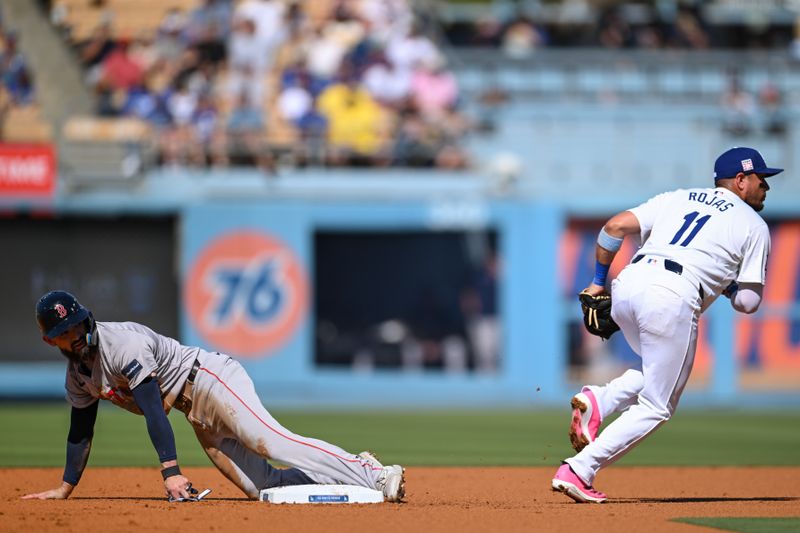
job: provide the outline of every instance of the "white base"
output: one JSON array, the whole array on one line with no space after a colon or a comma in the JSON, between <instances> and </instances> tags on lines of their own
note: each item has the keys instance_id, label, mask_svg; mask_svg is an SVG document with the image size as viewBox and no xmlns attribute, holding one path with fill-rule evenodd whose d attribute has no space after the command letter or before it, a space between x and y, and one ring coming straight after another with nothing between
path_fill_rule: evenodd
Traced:
<instances>
[{"instance_id":1,"label":"white base","mask_svg":"<svg viewBox=\"0 0 800 533\"><path fill-rule=\"evenodd\" d=\"M266 489L261 490L259 494L259 501L276 504L281 503L303 504L330 503L382 503L384 499L384 494L380 491L352 485L296 485L290 486Z\"/></svg>"}]
</instances>

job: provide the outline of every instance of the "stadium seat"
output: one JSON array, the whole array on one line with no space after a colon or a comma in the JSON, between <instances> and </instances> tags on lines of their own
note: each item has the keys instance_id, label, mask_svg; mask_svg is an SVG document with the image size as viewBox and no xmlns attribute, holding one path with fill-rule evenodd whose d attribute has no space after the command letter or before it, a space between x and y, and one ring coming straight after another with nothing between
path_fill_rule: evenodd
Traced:
<instances>
[{"instance_id":1,"label":"stadium seat","mask_svg":"<svg viewBox=\"0 0 800 533\"><path fill-rule=\"evenodd\" d=\"M133 118L101 118L90 116L76 116L71 118L64 124L63 133L65 139L71 141L130 142L138 142L145 141L150 136L150 127L146 122Z\"/></svg>"},{"instance_id":2,"label":"stadium seat","mask_svg":"<svg viewBox=\"0 0 800 533\"><path fill-rule=\"evenodd\" d=\"M42 118L40 109L36 106L27 106L23 107L14 107L9 109L3 120L2 129L2 139L5 142L18 143L50 143L53 139L53 134L52 127L47 121Z\"/></svg>"}]
</instances>

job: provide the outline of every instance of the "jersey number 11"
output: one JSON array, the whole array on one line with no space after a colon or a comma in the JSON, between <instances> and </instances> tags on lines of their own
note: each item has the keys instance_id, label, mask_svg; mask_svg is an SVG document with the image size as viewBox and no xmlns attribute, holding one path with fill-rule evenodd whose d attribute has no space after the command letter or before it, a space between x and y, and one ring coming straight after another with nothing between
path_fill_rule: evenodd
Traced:
<instances>
[{"instance_id":1,"label":"jersey number 11","mask_svg":"<svg viewBox=\"0 0 800 533\"><path fill-rule=\"evenodd\" d=\"M675 245L694 222L694 226L688 236L678 245L685 247L691 242L706 222L710 219L711 215L706 215L698 219L699 212L695 211L684 216L684 222L669 244Z\"/></svg>"}]
</instances>

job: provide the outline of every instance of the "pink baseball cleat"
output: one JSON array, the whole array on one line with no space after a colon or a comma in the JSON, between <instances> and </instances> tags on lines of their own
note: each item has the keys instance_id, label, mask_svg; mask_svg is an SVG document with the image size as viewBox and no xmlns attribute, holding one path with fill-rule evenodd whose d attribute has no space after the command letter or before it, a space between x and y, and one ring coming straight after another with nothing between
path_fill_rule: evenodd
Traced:
<instances>
[{"instance_id":1,"label":"pink baseball cleat","mask_svg":"<svg viewBox=\"0 0 800 533\"><path fill-rule=\"evenodd\" d=\"M596 490L591 486L586 484L576 475L568 464L564 463L557 471L552 481L552 489L565 494L574 500L579 503L602 503L607 500L607 496L603 493Z\"/></svg>"},{"instance_id":2,"label":"pink baseball cleat","mask_svg":"<svg viewBox=\"0 0 800 533\"><path fill-rule=\"evenodd\" d=\"M569 436L572 443L572 447L579 452L596 438L602 421L597 401L594 394L587 387L574 396L571 401L571 405L573 409L572 416L572 420L569 432Z\"/></svg>"}]
</instances>

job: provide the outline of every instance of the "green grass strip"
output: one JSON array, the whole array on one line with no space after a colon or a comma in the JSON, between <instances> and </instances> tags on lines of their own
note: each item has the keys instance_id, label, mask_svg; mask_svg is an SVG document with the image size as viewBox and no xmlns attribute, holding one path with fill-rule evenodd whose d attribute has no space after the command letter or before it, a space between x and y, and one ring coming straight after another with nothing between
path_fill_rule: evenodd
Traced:
<instances>
[{"instance_id":1,"label":"green grass strip","mask_svg":"<svg viewBox=\"0 0 800 533\"><path fill-rule=\"evenodd\" d=\"M728 517L724 518L706 517L700 518L682 518L674 519L674 521L724 530L742 533L783 533L800 531L800 517L765 517L761 518L751 517Z\"/></svg>"},{"instance_id":2,"label":"green grass strip","mask_svg":"<svg viewBox=\"0 0 800 533\"><path fill-rule=\"evenodd\" d=\"M299 435L323 439L354 453L367 449L373 450L386 460L407 465L476 466L556 466L561 459L574 455L567 437L569 410L555 411L513 410L444 410L413 412L324 412L272 411L273 416L285 427ZM797 444L800 440L800 413L750 412L708 412L682 411L623 459L620 465L675 466L709 465L718 466L769 465L800 465ZM63 466L69 421L69 406L62 404L0 404L0 426L4 430L0 442L0 466ZM156 459L143 418L103 402L98 417L89 465L112 466L155 466ZM210 465L183 414L174 411L169 417L176 435L180 462L184 465Z\"/></svg>"}]
</instances>

